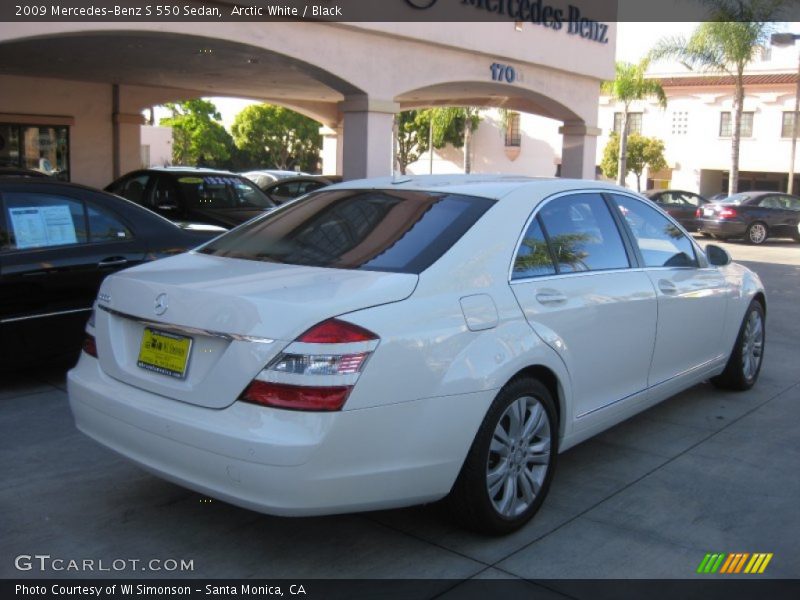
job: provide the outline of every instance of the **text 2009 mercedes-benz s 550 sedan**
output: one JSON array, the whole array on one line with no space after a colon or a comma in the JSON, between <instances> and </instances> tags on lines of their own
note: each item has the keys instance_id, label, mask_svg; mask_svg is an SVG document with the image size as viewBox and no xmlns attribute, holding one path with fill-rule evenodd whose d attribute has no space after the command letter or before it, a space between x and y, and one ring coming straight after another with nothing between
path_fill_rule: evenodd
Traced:
<instances>
[{"instance_id":1,"label":"text 2009 mercedes-benz s 550 sedan","mask_svg":"<svg viewBox=\"0 0 800 600\"><path fill-rule=\"evenodd\" d=\"M275 515L311 515L404 506L447 498L454 514L473 529L502 534L522 526L540 507L554 474L558 453L686 388L709 378L720 387L746 390L757 380L764 352L765 294L758 277L712 245L705 252L668 216L642 197L600 182L469 176L396 179L343 183L298 199L243 225L195 251L113 274L101 286L81 359L69 375L70 404L79 430L163 478L234 504Z\"/></svg>"}]
</instances>

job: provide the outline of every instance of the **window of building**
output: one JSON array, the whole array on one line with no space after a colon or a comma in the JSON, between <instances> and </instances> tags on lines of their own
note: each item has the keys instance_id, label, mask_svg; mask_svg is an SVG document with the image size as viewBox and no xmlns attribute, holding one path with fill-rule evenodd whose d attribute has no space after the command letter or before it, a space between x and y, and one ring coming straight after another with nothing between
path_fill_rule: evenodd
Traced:
<instances>
[{"instance_id":1,"label":"window of building","mask_svg":"<svg viewBox=\"0 0 800 600\"><path fill-rule=\"evenodd\" d=\"M674 111L672 114L672 135L686 135L688 132L688 111Z\"/></svg>"},{"instance_id":2,"label":"window of building","mask_svg":"<svg viewBox=\"0 0 800 600\"><path fill-rule=\"evenodd\" d=\"M628 134L642 134L642 112L633 112L628 114ZM613 131L618 134L620 134L622 127L623 112L614 112L614 120Z\"/></svg>"},{"instance_id":3,"label":"window of building","mask_svg":"<svg viewBox=\"0 0 800 600\"><path fill-rule=\"evenodd\" d=\"M733 117L731 111L721 112L719 134L720 137L731 137L733 129ZM742 112L741 131L741 137L752 137L753 133L753 122L754 112Z\"/></svg>"},{"instance_id":4,"label":"window of building","mask_svg":"<svg viewBox=\"0 0 800 600\"><path fill-rule=\"evenodd\" d=\"M795 113L791 112L783 112L781 135L782 138L789 138L793 137L794 119ZM800 133L800 128L797 132Z\"/></svg>"},{"instance_id":5,"label":"window of building","mask_svg":"<svg viewBox=\"0 0 800 600\"><path fill-rule=\"evenodd\" d=\"M520 119L520 114L516 112L508 112L506 116L505 131L505 147L519 147L521 144Z\"/></svg>"},{"instance_id":6,"label":"window of building","mask_svg":"<svg viewBox=\"0 0 800 600\"><path fill-rule=\"evenodd\" d=\"M63 180L69 180L69 147L68 126L47 126L8 124L0 123L0 167L15 167L32 169Z\"/></svg>"}]
</instances>

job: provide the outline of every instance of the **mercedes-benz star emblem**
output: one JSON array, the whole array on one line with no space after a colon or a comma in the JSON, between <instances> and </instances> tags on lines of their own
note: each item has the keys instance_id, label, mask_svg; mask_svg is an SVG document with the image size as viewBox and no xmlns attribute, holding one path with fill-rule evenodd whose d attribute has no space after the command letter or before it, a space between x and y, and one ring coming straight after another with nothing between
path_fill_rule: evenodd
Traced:
<instances>
[{"instance_id":1,"label":"mercedes-benz star emblem","mask_svg":"<svg viewBox=\"0 0 800 600\"><path fill-rule=\"evenodd\" d=\"M427 9L433 6L438 0L405 0L412 8L419 9Z\"/></svg>"},{"instance_id":2,"label":"mercedes-benz star emblem","mask_svg":"<svg viewBox=\"0 0 800 600\"><path fill-rule=\"evenodd\" d=\"M162 293L156 297L154 305L154 311L156 315L163 315L166 311L168 307L168 298L166 293Z\"/></svg>"}]
</instances>

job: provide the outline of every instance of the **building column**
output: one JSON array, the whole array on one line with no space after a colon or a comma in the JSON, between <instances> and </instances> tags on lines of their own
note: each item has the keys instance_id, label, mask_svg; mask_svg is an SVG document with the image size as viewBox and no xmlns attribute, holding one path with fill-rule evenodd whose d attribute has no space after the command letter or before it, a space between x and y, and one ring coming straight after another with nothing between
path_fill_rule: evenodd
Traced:
<instances>
[{"instance_id":1,"label":"building column","mask_svg":"<svg viewBox=\"0 0 800 600\"><path fill-rule=\"evenodd\" d=\"M587 126L582 122L565 122L563 126L559 128L559 132L563 137L562 148L561 177L566 178L596 180L596 160L597 138L602 132L599 128Z\"/></svg>"},{"instance_id":2,"label":"building column","mask_svg":"<svg viewBox=\"0 0 800 600\"><path fill-rule=\"evenodd\" d=\"M116 84L112 84L112 160L113 180L126 173L142 167L141 152L141 127L146 122L144 116L139 112L131 112L123 88Z\"/></svg>"},{"instance_id":3,"label":"building column","mask_svg":"<svg viewBox=\"0 0 800 600\"><path fill-rule=\"evenodd\" d=\"M341 125L328 127L324 126L320 127L319 132L323 139L320 157L322 163L321 167L323 175L342 175L343 169L343 146L342 139L343 129Z\"/></svg>"},{"instance_id":4,"label":"building column","mask_svg":"<svg viewBox=\"0 0 800 600\"><path fill-rule=\"evenodd\" d=\"M345 180L371 177L390 176L393 170L393 129L394 115L401 110L398 102L373 99L366 96L347 97L340 105L340 110L344 114L343 125L343 146L342 173Z\"/></svg>"}]
</instances>

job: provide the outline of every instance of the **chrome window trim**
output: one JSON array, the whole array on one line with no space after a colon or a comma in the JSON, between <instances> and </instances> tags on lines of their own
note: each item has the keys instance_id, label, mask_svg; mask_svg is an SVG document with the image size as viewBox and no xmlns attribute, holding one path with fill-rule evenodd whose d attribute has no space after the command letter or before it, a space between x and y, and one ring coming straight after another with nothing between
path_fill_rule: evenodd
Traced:
<instances>
[{"instance_id":1,"label":"chrome window trim","mask_svg":"<svg viewBox=\"0 0 800 600\"><path fill-rule=\"evenodd\" d=\"M524 226L519 236L512 255L508 271L508 280L510 284L523 281L522 278L513 279L513 274L514 264L525 235L533 221L544 207L551 202L565 196L593 194L602 196L613 191L600 188L588 188L584 189L570 190L558 192L547 197L540 201L534 208L531 214L526 221ZM618 272L632 269L633 268L630 264L628 267L623 267L615 269L593 270L568 273L558 273L551 275L543 275L525 278L524 281L549 279L557 277ZM617 230L620 237L620 242L625 246L621 231ZM614 225L618 228L615 220Z\"/></svg>"},{"instance_id":2,"label":"chrome window trim","mask_svg":"<svg viewBox=\"0 0 800 600\"><path fill-rule=\"evenodd\" d=\"M237 334L231 334L198 328L176 325L135 316L112 309L102 305L98 305L98 308L112 315L138 323L153 328L185 335L200 335L219 338L228 341L235 341L266 344L271 344L276 341L273 339Z\"/></svg>"},{"instance_id":3,"label":"chrome window trim","mask_svg":"<svg viewBox=\"0 0 800 600\"><path fill-rule=\"evenodd\" d=\"M0 320L0 324L19 322L30 320L55 316L74 314L85 312L91 312L92 307L86 307L88 308L73 309L30 315L18 317L7 318Z\"/></svg>"},{"instance_id":4,"label":"chrome window trim","mask_svg":"<svg viewBox=\"0 0 800 600\"><path fill-rule=\"evenodd\" d=\"M558 192L543 199L535 206L531 214L526 221L519 236L512 255L508 271L508 281L510 285L535 281L558 279L565 277L583 276L612 273L624 271L683 270L697 270L706 269L710 267L704 250L689 232L684 229L676 219L658 207L657 203L653 201L625 190L598 188L587 188ZM683 233L691 243L695 251L698 266L686 267L652 267L632 265L616 269L608 269L534 276L514 279L513 274L514 264L525 235L533 221L547 204L565 195L594 194L607 195L616 194L647 203L654 207ZM623 232L618 231L620 238L624 246Z\"/></svg>"}]
</instances>

